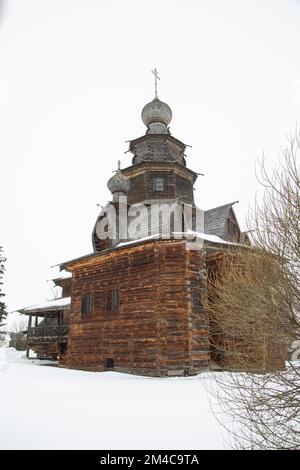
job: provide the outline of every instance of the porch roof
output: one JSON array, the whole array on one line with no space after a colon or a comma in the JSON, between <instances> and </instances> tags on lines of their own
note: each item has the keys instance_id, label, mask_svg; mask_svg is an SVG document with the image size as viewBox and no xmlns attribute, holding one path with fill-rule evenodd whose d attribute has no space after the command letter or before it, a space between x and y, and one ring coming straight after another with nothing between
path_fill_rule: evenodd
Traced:
<instances>
[{"instance_id":1,"label":"porch roof","mask_svg":"<svg viewBox=\"0 0 300 470\"><path fill-rule=\"evenodd\" d=\"M59 311L67 309L71 308L70 307L71 301L71 297L62 297L64 298L55 299L47 301L21 309L18 310L20 313L29 315L32 314L37 313L41 315L42 316L47 313L54 314Z\"/></svg>"}]
</instances>

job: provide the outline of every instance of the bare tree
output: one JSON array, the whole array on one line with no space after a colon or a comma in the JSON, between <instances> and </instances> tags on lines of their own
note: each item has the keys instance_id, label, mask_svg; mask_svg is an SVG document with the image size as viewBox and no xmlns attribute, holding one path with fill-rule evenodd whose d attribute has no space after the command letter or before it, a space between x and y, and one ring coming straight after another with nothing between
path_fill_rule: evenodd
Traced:
<instances>
[{"instance_id":1,"label":"bare tree","mask_svg":"<svg viewBox=\"0 0 300 470\"><path fill-rule=\"evenodd\" d=\"M224 367L228 370L236 370L254 372L265 372L284 368L288 346L294 337L295 324L290 314L289 304L286 304L283 272L280 264L274 256L265 250L245 248L242 252L237 252L227 257L218 276L209 280L209 295L210 301L207 309L210 314L210 329L211 345Z\"/></svg>"},{"instance_id":2,"label":"bare tree","mask_svg":"<svg viewBox=\"0 0 300 470\"><path fill-rule=\"evenodd\" d=\"M23 315L17 320L16 320L10 324L9 330L13 333L26 332L28 327L28 317Z\"/></svg>"},{"instance_id":3,"label":"bare tree","mask_svg":"<svg viewBox=\"0 0 300 470\"><path fill-rule=\"evenodd\" d=\"M26 350L27 346L26 331L27 333L28 325L28 318L24 317L20 317L19 319L14 321L10 326L9 330L10 336L10 341L9 345L14 348L21 351Z\"/></svg>"},{"instance_id":4,"label":"bare tree","mask_svg":"<svg viewBox=\"0 0 300 470\"><path fill-rule=\"evenodd\" d=\"M279 167L271 175L267 172L264 160L260 164L260 181L264 189L262 200L256 202L254 209L250 215L249 222L255 231L253 248L241 250L229 258L223 265L219 274L210 280L208 308L211 320L212 349L223 359L223 365L229 372L213 375L219 387L214 387L213 394L225 415L231 417L229 428L236 447L266 449L293 449L300 448L300 362L285 361L288 347L294 338L299 337L300 287L300 135L297 130L288 140L288 145L283 149Z\"/></svg>"},{"instance_id":5,"label":"bare tree","mask_svg":"<svg viewBox=\"0 0 300 470\"><path fill-rule=\"evenodd\" d=\"M265 249L276 256L281 265L284 274L285 290L285 300L289 304L291 313L296 324L300 327L300 133L297 129L288 139L288 145L282 151L282 155L279 166L270 176L267 172L264 159L260 164L258 177L264 189L264 195L262 201L257 201L248 221L254 229L254 240L256 245Z\"/></svg>"}]
</instances>

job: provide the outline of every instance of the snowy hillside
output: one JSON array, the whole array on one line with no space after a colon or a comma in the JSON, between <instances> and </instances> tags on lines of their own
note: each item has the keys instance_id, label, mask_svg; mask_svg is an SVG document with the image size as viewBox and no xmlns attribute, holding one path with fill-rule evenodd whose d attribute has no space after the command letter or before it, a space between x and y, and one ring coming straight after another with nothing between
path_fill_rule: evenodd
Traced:
<instances>
[{"instance_id":1,"label":"snowy hillside","mask_svg":"<svg viewBox=\"0 0 300 470\"><path fill-rule=\"evenodd\" d=\"M196 377L161 379L139 377L113 372L97 373L60 369L43 362L27 360L24 354L9 348L0 348L0 383L1 419L0 449L220 449L225 448L224 440L225 432L215 419L211 411L208 396L203 383L210 379L205 373Z\"/></svg>"}]
</instances>

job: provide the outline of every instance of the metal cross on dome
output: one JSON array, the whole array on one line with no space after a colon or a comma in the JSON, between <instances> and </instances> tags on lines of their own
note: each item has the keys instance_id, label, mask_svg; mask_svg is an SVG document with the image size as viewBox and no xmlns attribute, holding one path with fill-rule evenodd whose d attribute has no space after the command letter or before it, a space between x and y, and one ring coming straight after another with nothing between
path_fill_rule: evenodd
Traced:
<instances>
[{"instance_id":1,"label":"metal cross on dome","mask_svg":"<svg viewBox=\"0 0 300 470\"><path fill-rule=\"evenodd\" d=\"M160 80L160 77L158 76L158 72L156 68L155 69L151 71L154 74L155 78L155 98L158 98L157 91L157 80Z\"/></svg>"}]
</instances>

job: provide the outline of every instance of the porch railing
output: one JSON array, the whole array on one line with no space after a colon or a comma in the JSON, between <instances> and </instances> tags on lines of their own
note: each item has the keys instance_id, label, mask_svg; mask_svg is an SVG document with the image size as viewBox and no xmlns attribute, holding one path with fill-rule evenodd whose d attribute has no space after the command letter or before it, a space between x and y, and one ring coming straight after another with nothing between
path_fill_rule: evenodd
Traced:
<instances>
[{"instance_id":1,"label":"porch railing","mask_svg":"<svg viewBox=\"0 0 300 470\"><path fill-rule=\"evenodd\" d=\"M52 326L40 325L42 326L30 327L27 334L28 341L32 340L39 341L63 341L67 339L68 333L68 325L50 325Z\"/></svg>"}]
</instances>

